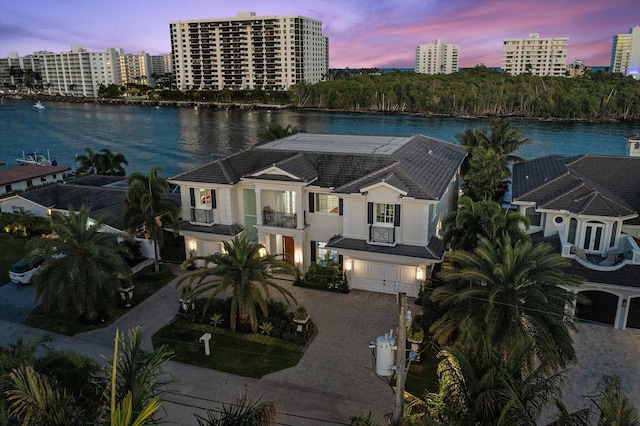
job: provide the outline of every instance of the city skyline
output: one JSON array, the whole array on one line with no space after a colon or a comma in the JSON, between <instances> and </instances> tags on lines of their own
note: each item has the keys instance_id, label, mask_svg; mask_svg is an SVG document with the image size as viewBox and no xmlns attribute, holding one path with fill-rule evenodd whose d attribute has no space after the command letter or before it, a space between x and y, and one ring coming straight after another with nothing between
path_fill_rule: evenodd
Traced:
<instances>
[{"instance_id":1,"label":"city skyline","mask_svg":"<svg viewBox=\"0 0 640 426\"><path fill-rule=\"evenodd\" d=\"M526 38L531 33L539 33L541 37L569 37L567 63L579 59L588 66L609 66L613 36L627 33L632 26L640 25L640 10L635 0L613 0L605 1L565 0L511 1L507 0L286 0L273 1L243 0L230 1L214 0L139 0L135 1L113 0L90 2L74 0L1 0L0 5L0 57L7 57L9 52L17 52L21 57L43 49L56 53L70 50L71 45L80 45L90 51L103 51L110 47L121 48L127 53L142 51L155 55L170 53L169 21L234 17L239 12L253 11L259 16L277 16L299 15L323 21L323 34L329 38L329 68L362 67L393 68L413 68L415 64L415 50L418 45L433 43L437 38L460 46L460 67L471 67L481 63L492 68L502 66L502 40L509 38Z\"/></svg>"}]
</instances>

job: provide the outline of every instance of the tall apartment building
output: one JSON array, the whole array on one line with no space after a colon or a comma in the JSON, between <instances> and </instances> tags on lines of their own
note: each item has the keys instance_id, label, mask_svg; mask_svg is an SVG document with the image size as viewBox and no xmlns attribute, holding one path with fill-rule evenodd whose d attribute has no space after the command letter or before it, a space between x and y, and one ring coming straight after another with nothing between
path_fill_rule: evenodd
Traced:
<instances>
[{"instance_id":1,"label":"tall apartment building","mask_svg":"<svg viewBox=\"0 0 640 426\"><path fill-rule=\"evenodd\" d=\"M7 58L0 58L0 88L20 87L24 85L29 86L34 83L36 83L34 73L39 73L40 69L40 58L36 54L20 57L17 52L10 52Z\"/></svg>"},{"instance_id":2,"label":"tall apartment building","mask_svg":"<svg viewBox=\"0 0 640 426\"><path fill-rule=\"evenodd\" d=\"M512 75L518 75L528 73L538 76L566 76L567 45L569 37L562 37L542 38L536 33L531 33L527 39L507 39L503 41L504 62L503 66L503 70Z\"/></svg>"},{"instance_id":3,"label":"tall apartment building","mask_svg":"<svg viewBox=\"0 0 640 426\"><path fill-rule=\"evenodd\" d=\"M613 37L610 67L611 72L620 73L640 79L640 26L635 26L629 30L629 34L620 34Z\"/></svg>"},{"instance_id":4,"label":"tall apartment building","mask_svg":"<svg viewBox=\"0 0 640 426\"><path fill-rule=\"evenodd\" d=\"M322 35L322 21L299 16L258 16L253 12L243 12L233 18L205 19L170 22L170 27L174 72L179 90L199 90L246 89L285 90L299 82L317 83L328 73L328 38Z\"/></svg>"},{"instance_id":5,"label":"tall apartment building","mask_svg":"<svg viewBox=\"0 0 640 426\"><path fill-rule=\"evenodd\" d=\"M164 81L169 80L168 75L173 73L173 58L171 54L166 54L164 55L149 55L150 70L151 80L151 85L156 87L156 83Z\"/></svg>"},{"instance_id":6,"label":"tall apartment building","mask_svg":"<svg viewBox=\"0 0 640 426\"><path fill-rule=\"evenodd\" d=\"M458 56L459 46L443 41L436 39L435 44L418 45L416 49L416 53L415 72L426 74L450 74L458 71Z\"/></svg>"},{"instance_id":7,"label":"tall apartment building","mask_svg":"<svg viewBox=\"0 0 640 426\"><path fill-rule=\"evenodd\" d=\"M118 60L119 58L119 65L121 81L121 85L125 85L130 83L150 85L151 81L151 71L150 58L148 54L142 51L141 51L136 54L126 54L120 49Z\"/></svg>"}]
</instances>

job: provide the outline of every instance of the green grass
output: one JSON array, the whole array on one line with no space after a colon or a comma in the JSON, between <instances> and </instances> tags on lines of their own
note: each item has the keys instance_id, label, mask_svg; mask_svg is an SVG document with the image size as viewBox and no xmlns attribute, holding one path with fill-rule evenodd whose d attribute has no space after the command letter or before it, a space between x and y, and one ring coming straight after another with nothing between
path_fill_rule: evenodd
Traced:
<instances>
[{"instance_id":1,"label":"green grass","mask_svg":"<svg viewBox=\"0 0 640 426\"><path fill-rule=\"evenodd\" d=\"M26 245L29 239L15 238L7 233L2 232L0 235L0 286L4 285L10 282L8 274L12 265L23 258L28 252Z\"/></svg>"},{"instance_id":2,"label":"green grass","mask_svg":"<svg viewBox=\"0 0 640 426\"><path fill-rule=\"evenodd\" d=\"M174 351L176 355L172 360L247 377L260 378L267 374L295 366L302 357L301 346L289 342L258 334L247 334L233 333L229 330L196 324L178 322L160 329L152 338L154 349L164 344ZM210 343L210 356L204 354L204 344L198 341L204 332L210 332L212 336Z\"/></svg>"},{"instance_id":3,"label":"green grass","mask_svg":"<svg viewBox=\"0 0 640 426\"><path fill-rule=\"evenodd\" d=\"M37 306L24 322L24 324L41 329L71 336L107 326L112 323L133 308L123 308L119 307L119 293L114 298L103 302L98 308L99 311L104 312L108 315L108 319L99 324L91 325L82 324L76 321L79 315L76 310L69 310L62 312L46 312L41 305ZM150 270L154 266L151 265L141 271L133 277L133 284L135 285L134 296L135 303L138 304L142 302L169 283L175 276L171 274L160 272L157 279L152 280Z\"/></svg>"},{"instance_id":4,"label":"green grass","mask_svg":"<svg viewBox=\"0 0 640 426\"><path fill-rule=\"evenodd\" d=\"M421 354L421 363L413 362L410 366L410 368L406 378L405 387L405 391L419 398L423 396L426 391L431 392L436 392L438 389L437 368L438 360L435 353L428 348Z\"/></svg>"}]
</instances>

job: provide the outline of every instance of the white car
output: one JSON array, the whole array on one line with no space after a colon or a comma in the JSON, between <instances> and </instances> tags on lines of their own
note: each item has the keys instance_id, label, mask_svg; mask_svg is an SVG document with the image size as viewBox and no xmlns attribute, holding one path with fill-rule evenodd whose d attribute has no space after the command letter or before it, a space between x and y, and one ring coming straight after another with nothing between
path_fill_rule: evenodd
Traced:
<instances>
[{"instance_id":1,"label":"white car","mask_svg":"<svg viewBox=\"0 0 640 426\"><path fill-rule=\"evenodd\" d=\"M10 268L9 277L12 282L19 284L29 284L32 278L37 272L40 266L44 261L45 258L41 255L33 254L28 256L16 263Z\"/></svg>"}]
</instances>

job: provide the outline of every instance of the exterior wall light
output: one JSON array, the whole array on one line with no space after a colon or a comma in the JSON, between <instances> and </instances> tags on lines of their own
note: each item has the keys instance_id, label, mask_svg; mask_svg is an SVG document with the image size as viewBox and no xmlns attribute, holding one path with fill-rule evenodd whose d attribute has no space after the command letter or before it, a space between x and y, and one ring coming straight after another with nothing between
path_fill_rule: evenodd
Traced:
<instances>
[{"instance_id":1,"label":"exterior wall light","mask_svg":"<svg viewBox=\"0 0 640 426\"><path fill-rule=\"evenodd\" d=\"M417 280L421 280L423 278L423 274L422 269L418 268L416 270L416 278Z\"/></svg>"},{"instance_id":2,"label":"exterior wall light","mask_svg":"<svg viewBox=\"0 0 640 426\"><path fill-rule=\"evenodd\" d=\"M295 255L295 262L296 264L300 264L301 262L302 257L300 252L296 252Z\"/></svg>"},{"instance_id":3,"label":"exterior wall light","mask_svg":"<svg viewBox=\"0 0 640 426\"><path fill-rule=\"evenodd\" d=\"M352 261L352 260L348 259L345 265L346 272L347 271L351 271L353 266Z\"/></svg>"},{"instance_id":4,"label":"exterior wall light","mask_svg":"<svg viewBox=\"0 0 640 426\"><path fill-rule=\"evenodd\" d=\"M265 248L263 247L261 247L258 252L259 252L259 255L261 258L266 256L267 254L267 252Z\"/></svg>"},{"instance_id":5,"label":"exterior wall light","mask_svg":"<svg viewBox=\"0 0 640 426\"><path fill-rule=\"evenodd\" d=\"M195 252L197 249L196 241L192 240L191 242L190 240L190 251Z\"/></svg>"}]
</instances>

